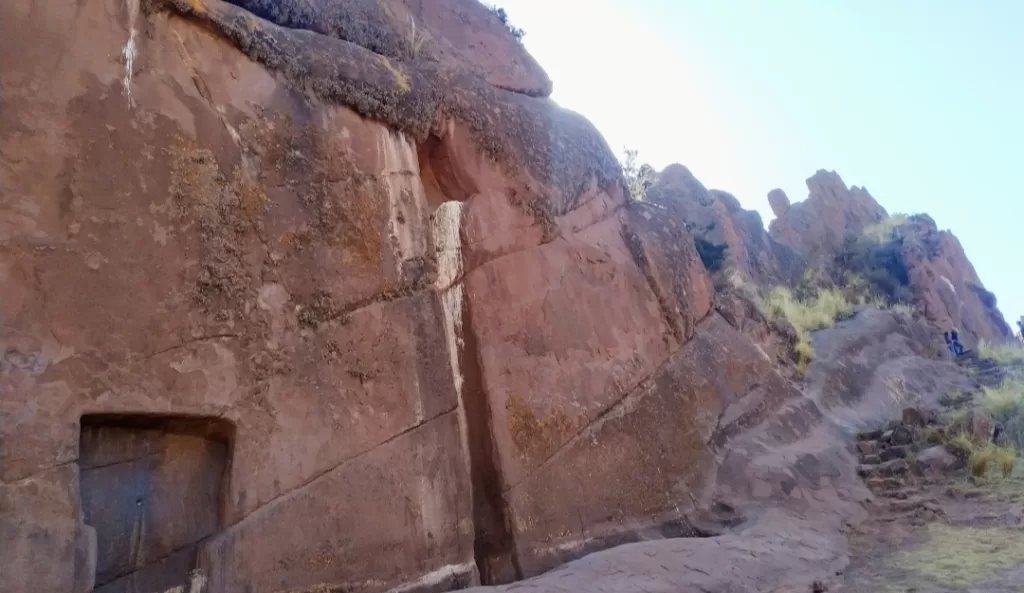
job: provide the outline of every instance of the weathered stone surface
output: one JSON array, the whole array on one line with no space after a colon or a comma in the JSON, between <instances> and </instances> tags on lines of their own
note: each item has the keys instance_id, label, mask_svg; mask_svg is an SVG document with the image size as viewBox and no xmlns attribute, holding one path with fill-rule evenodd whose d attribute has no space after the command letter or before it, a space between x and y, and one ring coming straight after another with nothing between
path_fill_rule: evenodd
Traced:
<instances>
[{"instance_id":1,"label":"weathered stone surface","mask_svg":"<svg viewBox=\"0 0 1024 593\"><path fill-rule=\"evenodd\" d=\"M548 95L551 91L551 83L542 69L492 12L478 2L466 0L449 0L435 1L428 6L399 0L376 1L360 0L339 3L317 0L301 2L294 0L235 0L231 3L289 29L305 29L350 42L392 59L415 61L439 61L451 67L467 68L493 85L533 95Z\"/></svg>"},{"instance_id":2,"label":"weathered stone surface","mask_svg":"<svg viewBox=\"0 0 1024 593\"><path fill-rule=\"evenodd\" d=\"M769 232L774 239L792 248L809 259L811 265L818 265L832 259L846 239L860 235L865 227L877 222L886 216L886 212L865 189L857 187L848 188L836 172L820 170L807 180L809 195L807 199L792 205L769 224Z\"/></svg>"},{"instance_id":3,"label":"weathered stone surface","mask_svg":"<svg viewBox=\"0 0 1024 593\"><path fill-rule=\"evenodd\" d=\"M878 453L879 449L879 445L878 441L871 440L873 441L861 441L857 443L858 452L865 455L873 455Z\"/></svg>"},{"instance_id":4,"label":"weathered stone surface","mask_svg":"<svg viewBox=\"0 0 1024 593\"><path fill-rule=\"evenodd\" d=\"M632 260L620 232L620 223L612 218L575 236L572 241L558 241L498 258L468 273L464 281L471 300L471 321L482 372L482 383L491 409L494 436L506 484L514 484L556 452L569 439L627 393L667 357L669 329L648 284Z\"/></svg>"},{"instance_id":5,"label":"weathered stone surface","mask_svg":"<svg viewBox=\"0 0 1024 593\"><path fill-rule=\"evenodd\" d=\"M710 312L713 300L714 288L695 248L692 237L686 230L686 222L658 211L647 204L636 203L630 205L625 214L623 232L632 258L646 278L657 300L662 314L667 320L676 340L681 344L693 335L697 323Z\"/></svg>"},{"instance_id":6,"label":"weathered stone surface","mask_svg":"<svg viewBox=\"0 0 1024 593\"><path fill-rule=\"evenodd\" d=\"M924 473L943 473L957 469L962 467L962 463L956 457L946 450L945 446L940 445L936 445L923 450L918 453L915 459L914 464L917 469Z\"/></svg>"},{"instance_id":7,"label":"weathered stone surface","mask_svg":"<svg viewBox=\"0 0 1024 593\"><path fill-rule=\"evenodd\" d=\"M900 294L889 296L914 302L927 318L948 330L959 329L962 341L970 349L980 340L996 342L1011 338L1012 332L998 309L995 296L985 289L955 236L948 231L939 231L930 216L919 214L911 216L893 229L892 236L882 238L883 261L873 261L872 265L885 267L892 280L901 284ZM819 171L806 181L811 194L806 200L790 206L780 190L774 190L768 198L777 212L769 227L771 237L805 257L812 267L840 277L844 271L836 257L843 254L844 244L861 236L865 229L887 217L887 213L864 188L848 188L835 172ZM859 274L872 272L858 269Z\"/></svg>"},{"instance_id":8,"label":"weathered stone surface","mask_svg":"<svg viewBox=\"0 0 1024 593\"><path fill-rule=\"evenodd\" d=\"M31 591L68 591L74 593L87 593L93 589L96 566L96 532L92 527L82 524L81 508L78 502L79 472L75 464L66 464L24 479L0 484L0 541L4 542L0 563L4 575L0 582L0 590L4 593L19 593Z\"/></svg>"},{"instance_id":9,"label":"weathered stone surface","mask_svg":"<svg viewBox=\"0 0 1024 593\"><path fill-rule=\"evenodd\" d=\"M909 447L906 445L899 445L890 447L880 452L878 456L881 462L891 461L897 459L906 459L910 451Z\"/></svg>"},{"instance_id":10,"label":"weathered stone surface","mask_svg":"<svg viewBox=\"0 0 1024 593\"><path fill-rule=\"evenodd\" d=\"M308 98L209 32L169 12L137 17L139 56L129 98L123 95L120 49L129 36L122 3L101 1L39 12L10 2L0 7L0 77L6 105L0 113L0 275L2 310L0 336L0 478L4 501L60 468L91 467L94 450L80 446L80 419L89 414L219 418L234 427L222 505L196 504L218 516L181 508L182 496L157 500L149 532L160 539L138 556L149 562L180 546L230 527L255 535L258 544L218 551L218 584L226 590L258 576L227 571L246 556L274 555L281 534L264 535L249 518L303 491L302 504L323 509L318 522L370 520L374 537L347 549L365 560L357 577L383 588L415 580L435 570L472 563L472 525L467 532L469 483L456 413L458 403L440 298L430 287L433 248L415 144L408 137L344 108ZM100 539L92 526L118 525L125 506L135 505L133 476L84 478L79 485L41 490L35 505L4 503L4 538L14 552L1 555L4 586L17 591L87 591L95 574L114 579L127 557L123 540ZM337 503L342 489L316 487L341 466L405 445L378 465L394 464L408 490L398 498L387 480L359 484L361 496L387 505L353 510ZM302 563L269 565L261 582L308 583ZM95 491L114 519L77 511L51 519L49 509L75 509ZM373 541L401 542L407 564L381 563ZM323 581L346 581L353 573L336 562L313 573ZM442 433L424 442L402 437L429 426ZM170 458L173 476L192 468L187 456ZM308 555L326 541L317 534L295 552ZM427 508L423 519L405 521L405 508ZM95 471L116 474L117 465Z\"/></svg>"},{"instance_id":11,"label":"weathered stone surface","mask_svg":"<svg viewBox=\"0 0 1024 593\"><path fill-rule=\"evenodd\" d=\"M228 593L319 586L365 589L395 586L421 573L425 566L445 567L458 565L462 574L475 572L471 559L473 534L469 495L464 461L451 452L459 450L457 414L448 413L336 468L276 500L221 533L203 547L200 564L210 576L210 590Z\"/></svg>"},{"instance_id":12,"label":"weathered stone surface","mask_svg":"<svg viewBox=\"0 0 1024 593\"><path fill-rule=\"evenodd\" d=\"M717 534L715 540L670 540L642 556L669 563L659 578L673 587L728 591L735 579L749 590L806 585L844 563L840 526L861 494L848 444L844 414L875 423L879 410L857 410L890 372L925 369L906 344L918 338L891 318L848 328L854 339L824 336L805 394L786 377L785 346L750 301L718 299L693 238L729 245L731 263L752 278L787 279L803 259L765 234L759 218L726 192L705 190L682 166L665 170L652 203L628 204L617 161L593 125L546 99L551 83L490 12L470 0L437 0L428 10L408 1L172 0L145 5L106 0L36 9L25 0L0 5L0 399L0 592L127 593L136 590L174 590L197 565L212 592L457 588L526 577L588 552L638 539ZM758 556L742 576L689 570L686 563L729 565ZM614 562L647 572L652 567L627 546ZM120 57L129 38L137 44L129 66ZM611 567L578 581L632 572ZM863 364L840 370L838 360L849 354Z\"/></svg>"},{"instance_id":13,"label":"weathered stone surface","mask_svg":"<svg viewBox=\"0 0 1024 593\"><path fill-rule=\"evenodd\" d=\"M663 169L645 196L645 200L664 208L671 218L684 222L688 231L699 241L706 242L710 249L726 246L724 267L726 263L745 277L760 283L778 282L794 277L802 264L798 255L788 247L772 240L766 231L759 214L754 211L743 210L733 195L717 190L707 190L684 165L674 164Z\"/></svg>"},{"instance_id":14,"label":"weathered stone surface","mask_svg":"<svg viewBox=\"0 0 1024 593\"><path fill-rule=\"evenodd\" d=\"M937 421L937 414L936 410L917 406L911 407L904 408L901 415L902 423L905 425L917 428L922 428Z\"/></svg>"},{"instance_id":15,"label":"weathered stone surface","mask_svg":"<svg viewBox=\"0 0 1024 593\"><path fill-rule=\"evenodd\" d=\"M777 217L783 217L791 206L790 200L783 190L779 189L773 189L768 194L768 201L773 213Z\"/></svg>"},{"instance_id":16,"label":"weathered stone surface","mask_svg":"<svg viewBox=\"0 0 1024 593\"><path fill-rule=\"evenodd\" d=\"M956 237L950 231L939 231L934 221L926 215L917 215L910 218L907 224L900 227L901 243L901 260L906 269L906 274L919 306L928 318L946 330L958 329L961 342L968 348L974 348L979 340L999 343L1011 338L1013 334L998 308L995 295L986 290Z\"/></svg>"},{"instance_id":17,"label":"weathered stone surface","mask_svg":"<svg viewBox=\"0 0 1024 593\"><path fill-rule=\"evenodd\" d=\"M784 398L797 396L797 392L785 389L785 383L754 345L714 314L700 324L693 339L672 355L657 371L599 419L575 435L571 441L529 476L513 486L507 495L523 573L534 574L593 549L603 547L640 527L671 521L707 502L714 475L714 446L766 418L783 403Z\"/></svg>"},{"instance_id":18,"label":"weathered stone surface","mask_svg":"<svg viewBox=\"0 0 1024 593\"><path fill-rule=\"evenodd\" d=\"M909 468L907 462L903 459L893 459L882 463L874 465L863 465L858 467L858 473L865 478L884 477L888 476L901 475L907 472Z\"/></svg>"}]
</instances>

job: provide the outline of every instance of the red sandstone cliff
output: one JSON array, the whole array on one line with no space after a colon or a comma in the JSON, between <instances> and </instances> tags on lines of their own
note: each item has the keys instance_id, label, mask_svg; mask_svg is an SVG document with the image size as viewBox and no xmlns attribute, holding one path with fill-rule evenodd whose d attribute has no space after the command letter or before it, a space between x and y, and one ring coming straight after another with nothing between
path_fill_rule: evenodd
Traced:
<instances>
[{"instance_id":1,"label":"red sandstone cliff","mask_svg":"<svg viewBox=\"0 0 1024 593\"><path fill-rule=\"evenodd\" d=\"M0 526L2 592L163 591L184 585L196 567L209 592L437 589L525 578L594 550L642 538L708 535L727 528L752 504L760 515L785 518L794 533L819 538L819 550L795 554L802 571L750 567L744 591L780 573L799 583L842 564L839 490L857 487L840 439L827 438L825 403L800 391L748 333L743 316L714 310L714 289L692 239L690 218L715 224L708 237L729 243L735 265L760 278L785 277L791 264L783 249L727 193L707 192L689 174L665 175L652 203L628 203L615 157L587 120L546 100L551 82L492 14L474 0L313 2L190 0L144 2L137 13L116 0L46 6L16 0L0 4ZM677 548L700 558L742 557L746 542L757 541L765 555L794 547L769 524L704 545L688 539ZM862 381L889 359L915 359L912 329L884 314L867 332L870 340L907 336L863 365ZM819 387L847 403L877 393L842 383ZM674 578L699 578L680 553L668 559ZM809 375L824 384L839 364L826 356ZM763 513L771 502L797 514L826 508L828 517Z\"/></svg>"},{"instance_id":2,"label":"red sandstone cliff","mask_svg":"<svg viewBox=\"0 0 1024 593\"><path fill-rule=\"evenodd\" d=\"M946 330L958 328L972 347L979 339L997 343L1013 336L997 306L995 296L985 289L956 237L950 231L939 231L932 219L926 215L917 215L896 224L890 222L888 234L877 239L892 251L887 264L899 282L906 285L908 297L936 324ZM866 229L889 217L885 211L864 188L848 188L835 172L819 171L806 181L810 193L807 200L791 205L782 190L773 190L768 197L776 217L769 226L771 236L806 257L810 266L837 267L836 259L848 247L848 243L861 237Z\"/></svg>"}]
</instances>

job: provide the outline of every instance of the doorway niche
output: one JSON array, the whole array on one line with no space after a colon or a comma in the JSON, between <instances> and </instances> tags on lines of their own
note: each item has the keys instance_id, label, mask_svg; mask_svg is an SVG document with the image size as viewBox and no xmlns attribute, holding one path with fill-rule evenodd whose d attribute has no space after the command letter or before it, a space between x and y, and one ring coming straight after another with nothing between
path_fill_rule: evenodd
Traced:
<instances>
[{"instance_id":1,"label":"doorway niche","mask_svg":"<svg viewBox=\"0 0 1024 593\"><path fill-rule=\"evenodd\" d=\"M224 499L234 440L234 425L217 418L151 415L86 415L81 418L79 458L82 506L85 522L97 531L97 560L95 593L149 593L181 587L187 592L190 572L194 570L200 544L223 529Z\"/></svg>"}]
</instances>

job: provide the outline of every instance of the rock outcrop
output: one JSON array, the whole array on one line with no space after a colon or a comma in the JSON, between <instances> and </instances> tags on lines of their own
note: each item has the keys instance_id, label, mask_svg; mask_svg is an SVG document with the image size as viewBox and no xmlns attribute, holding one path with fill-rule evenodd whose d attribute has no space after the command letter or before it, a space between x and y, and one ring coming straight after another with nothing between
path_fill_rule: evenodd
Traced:
<instances>
[{"instance_id":1,"label":"rock outcrop","mask_svg":"<svg viewBox=\"0 0 1024 593\"><path fill-rule=\"evenodd\" d=\"M768 196L777 217L769 226L771 236L805 258L808 266L838 273L849 271L842 259L851 243L887 219L889 230L878 238L880 255L872 265L887 268L893 282L906 288L897 297L905 295L926 314L929 319L948 330L958 328L970 347L982 340L997 342L1012 338L1012 332L997 307L995 295L985 289L956 237L950 231L939 231L934 221L925 214L892 219L865 189L857 187L848 188L835 172L819 171L806 181L811 194L805 201L790 205L782 190L773 190Z\"/></svg>"},{"instance_id":2,"label":"rock outcrop","mask_svg":"<svg viewBox=\"0 0 1024 593\"><path fill-rule=\"evenodd\" d=\"M591 550L634 539L641 529L681 530L714 491L716 444L750 420L752 411L723 412L777 384L768 408L797 395L749 340L712 312L713 289L686 227L647 204L627 204L617 160L588 121L545 100L547 78L517 49L512 63L490 64L514 42L484 7L470 0L443 3L428 15L408 11L403 3L227 3L217 0L130 4L99 0L38 11L21 1L3 4L0 61L5 108L0 114L0 276L3 288L0 464L4 591L172 590L197 566L210 591L301 591L324 587L377 591L399 586L445 588L526 577ZM482 35L465 36L455 21L479 23ZM422 55L401 36L427 34Z\"/></svg>"},{"instance_id":3,"label":"rock outcrop","mask_svg":"<svg viewBox=\"0 0 1024 593\"><path fill-rule=\"evenodd\" d=\"M779 283L792 280L802 270L803 260L789 247L773 240L766 231L760 215L756 212L742 209L738 200L732 195L720 190L708 190L684 165L674 164L663 169L646 193L645 200L663 208L666 216L684 221L687 229L694 237L700 250L710 269L715 272L720 268L729 267L760 284Z\"/></svg>"},{"instance_id":4,"label":"rock outcrop","mask_svg":"<svg viewBox=\"0 0 1024 593\"><path fill-rule=\"evenodd\" d=\"M996 343L1012 339L1013 333L997 306L996 295L985 289L959 241L950 231L940 231L928 215L914 215L896 230L900 246L901 260L906 269L906 276L915 296L916 302L929 318L945 329L959 329L967 346L972 347L980 340Z\"/></svg>"},{"instance_id":5,"label":"rock outcrop","mask_svg":"<svg viewBox=\"0 0 1024 593\"><path fill-rule=\"evenodd\" d=\"M820 170L806 180L810 195L804 201L782 208L788 201L780 190L773 190L774 199L773 212L778 204L782 213L768 225L772 237L806 257L810 265L819 265L824 262L831 262L846 240L860 236L866 227L879 222L887 216L886 212L865 189L855 186L849 189L837 173Z\"/></svg>"},{"instance_id":6,"label":"rock outcrop","mask_svg":"<svg viewBox=\"0 0 1024 593\"><path fill-rule=\"evenodd\" d=\"M809 372L815 389L801 392L768 351L765 320L717 297L695 239L727 245L732 264L760 280L786 278L802 260L801 244L772 241L756 217L725 192L707 191L684 169L664 173L649 204L628 201L618 162L591 123L547 100L551 82L494 15L475 0L398 1L100 0L40 7L26 0L0 4L0 539L0 592L77 593L203 589L209 593L439 590L523 580L593 551L643 539L679 539L649 556L650 542L621 548L617 559L690 557L665 582L691 583L707 560L766 553L739 590L800 583L843 565L842 521L857 509L839 494L857 486L832 411L878 396L858 383L827 384L839 368ZM909 357L909 330L887 316L870 338ZM812 187L827 202L838 189L824 181ZM706 586L727 590L729 578L718 573ZM583 566L603 563L608 554L582 559ZM778 579L794 562L807 569ZM795 540L821 544L794 551ZM779 535L780 521L799 521Z\"/></svg>"}]
</instances>

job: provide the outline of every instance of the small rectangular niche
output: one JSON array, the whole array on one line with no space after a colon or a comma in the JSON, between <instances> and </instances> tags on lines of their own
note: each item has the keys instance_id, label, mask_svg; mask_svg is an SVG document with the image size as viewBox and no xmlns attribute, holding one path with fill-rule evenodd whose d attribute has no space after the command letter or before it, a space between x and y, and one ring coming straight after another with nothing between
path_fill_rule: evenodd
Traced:
<instances>
[{"instance_id":1,"label":"small rectangular niche","mask_svg":"<svg viewBox=\"0 0 1024 593\"><path fill-rule=\"evenodd\" d=\"M95 528L97 535L97 568L95 593L149 593L181 586L188 591L188 574L194 569L199 545L223 528L224 497L234 441L234 425L221 419L197 417L147 415L87 415L82 417L79 456L82 506L86 523Z\"/></svg>"}]
</instances>

